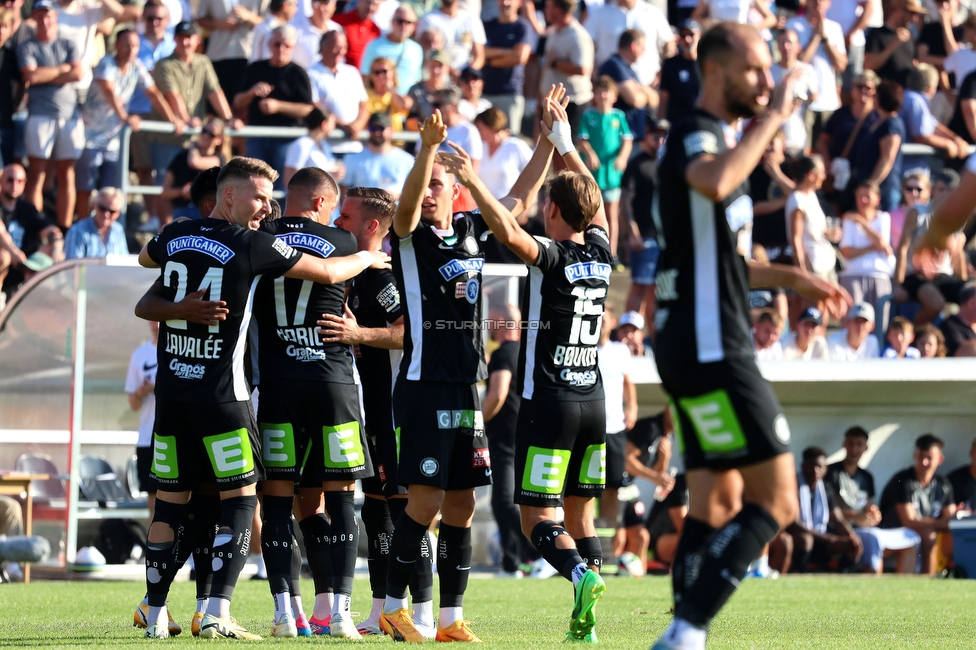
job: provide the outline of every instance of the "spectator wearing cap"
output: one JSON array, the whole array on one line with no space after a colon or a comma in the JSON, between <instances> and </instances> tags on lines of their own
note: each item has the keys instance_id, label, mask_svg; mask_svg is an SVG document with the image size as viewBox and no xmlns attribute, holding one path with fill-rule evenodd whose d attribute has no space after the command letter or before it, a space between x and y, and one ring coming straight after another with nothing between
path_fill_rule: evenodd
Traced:
<instances>
[{"instance_id":1,"label":"spectator wearing cap","mask_svg":"<svg viewBox=\"0 0 976 650\"><path fill-rule=\"evenodd\" d=\"M292 55L295 47L297 32L292 25L281 25L272 31L269 43L272 54L271 59L254 62L248 66L240 86L243 90L234 97L234 108L238 111L247 111L248 124L252 126L279 127L298 127L313 108L313 93L307 72L292 61ZM249 138L247 142L246 155L268 162L274 169L283 169L287 150L291 141L281 138ZM275 190L285 190L283 177L279 176L275 184Z\"/></svg>"},{"instance_id":2,"label":"spectator wearing cap","mask_svg":"<svg viewBox=\"0 0 976 650\"><path fill-rule=\"evenodd\" d=\"M873 306L866 303L856 303L850 308L844 321L844 328L830 335L827 339L830 360L851 361L879 358L879 352L877 337L871 336L875 326L875 312Z\"/></svg>"},{"instance_id":3,"label":"spectator wearing cap","mask_svg":"<svg viewBox=\"0 0 976 650\"><path fill-rule=\"evenodd\" d=\"M658 115L662 115L672 122L681 119L693 110L699 94L700 80L697 64L697 51L702 29L697 21L688 19L680 23L678 31L678 54L665 60L662 65L660 82Z\"/></svg>"},{"instance_id":4,"label":"spectator wearing cap","mask_svg":"<svg viewBox=\"0 0 976 650\"><path fill-rule=\"evenodd\" d=\"M892 476L882 492L880 507L882 518L879 527L883 529L907 528L918 533L921 538L921 574L935 575L938 569L937 557L939 549L950 558L952 554L952 541L949 524L956 512L955 496L951 484L938 470L944 461L944 441L933 434L925 434L916 439L912 465Z\"/></svg>"},{"instance_id":5,"label":"spectator wearing cap","mask_svg":"<svg viewBox=\"0 0 976 650\"><path fill-rule=\"evenodd\" d=\"M23 198L27 173L19 163L10 163L4 167L0 179L0 223L10 237L0 238L0 285L7 294L12 294L25 278L20 265L35 252L44 252L58 261L63 259L63 237L59 228L52 223L31 203Z\"/></svg>"},{"instance_id":6,"label":"spectator wearing cap","mask_svg":"<svg viewBox=\"0 0 976 650\"><path fill-rule=\"evenodd\" d=\"M914 268L914 249L926 232L933 213L960 184L959 174L953 170L943 170L934 176L931 191L931 204L918 204L907 211L897 250L893 293L895 302L916 301L922 306L914 320L917 325L931 322L940 315L947 302L959 303L959 293L966 281L962 279L966 266L963 251L965 235L958 232L950 241L951 247L932 259L932 268L924 271ZM915 180L919 188L924 187Z\"/></svg>"},{"instance_id":7,"label":"spectator wearing cap","mask_svg":"<svg viewBox=\"0 0 976 650\"><path fill-rule=\"evenodd\" d=\"M346 55L346 62L358 69L362 62L362 58L368 44L380 36L382 32L373 19L381 4L380 0L360 0L355 8L335 16L334 21L343 28L348 40L348 51Z\"/></svg>"},{"instance_id":8,"label":"spectator wearing cap","mask_svg":"<svg viewBox=\"0 0 976 650\"><path fill-rule=\"evenodd\" d=\"M252 54L255 28L262 23L270 0L200 0L197 12L197 21L202 28L209 31L206 53L213 65L222 90L227 97L233 98L241 87L241 82Z\"/></svg>"},{"instance_id":9,"label":"spectator wearing cap","mask_svg":"<svg viewBox=\"0 0 976 650\"><path fill-rule=\"evenodd\" d=\"M808 106L806 116L809 144L818 142L820 133L833 112L841 107L841 101L837 86L837 75L842 75L849 63L843 29L837 22L826 17L831 5L831 0L813 0L808 4L805 16L797 16L787 21L786 28L796 32L802 51L798 59L813 66L817 73L818 85L816 92L817 99Z\"/></svg>"},{"instance_id":10,"label":"spectator wearing cap","mask_svg":"<svg viewBox=\"0 0 976 650\"><path fill-rule=\"evenodd\" d=\"M36 36L19 46L17 55L21 68L21 75L28 92L28 114L25 143L28 162L26 196L40 212L43 208L42 192L49 160L55 160L58 188L56 214L57 225L66 230L71 224L75 208L75 178L74 165L84 148L84 126L77 108L77 94L74 84L82 78L81 52L75 42L59 35L58 26L58 15L52 0L36 0L31 16L37 24Z\"/></svg>"},{"instance_id":11,"label":"spectator wearing cap","mask_svg":"<svg viewBox=\"0 0 976 650\"><path fill-rule=\"evenodd\" d=\"M663 12L652 3L640 0L611 0L590 10L585 25L593 40L595 47L595 66L598 68L619 50L619 38L627 29L634 29L645 35L645 45L633 68L641 85L649 86L654 83L661 68L662 60L674 55L677 51L674 34Z\"/></svg>"},{"instance_id":12,"label":"spectator wearing cap","mask_svg":"<svg viewBox=\"0 0 976 650\"><path fill-rule=\"evenodd\" d=\"M426 66L427 74L425 79L412 86L408 94L412 102L407 124L409 130L418 130L421 123L433 114L436 93L442 90L454 87L451 78L451 56L446 50L433 50L428 54Z\"/></svg>"},{"instance_id":13,"label":"spectator wearing cap","mask_svg":"<svg viewBox=\"0 0 976 650\"><path fill-rule=\"evenodd\" d=\"M520 138L512 136L509 130L505 113L498 108L490 107L475 117L474 124L483 143L483 155L479 175L492 195L499 199L507 195L532 156L532 149Z\"/></svg>"},{"instance_id":14,"label":"spectator wearing cap","mask_svg":"<svg viewBox=\"0 0 976 650\"><path fill-rule=\"evenodd\" d=\"M619 342L626 344L630 351L631 355L635 357L652 356L652 352L649 346L645 346L644 335L645 321L642 315L635 311L627 311L618 320L616 337Z\"/></svg>"},{"instance_id":15,"label":"spectator wearing cap","mask_svg":"<svg viewBox=\"0 0 976 650\"><path fill-rule=\"evenodd\" d=\"M393 146L393 129L389 115L385 113L375 113L369 117L367 125L369 136L365 147L361 152L347 156L345 160L345 175L341 180L343 199L347 187L378 187L399 196L407 176L414 164L414 158L401 149Z\"/></svg>"},{"instance_id":16,"label":"spectator wearing cap","mask_svg":"<svg viewBox=\"0 0 976 650\"><path fill-rule=\"evenodd\" d=\"M811 65L799 60L800 48L797 33L790 29L784 29L777 38L777 48L781 59L770 68L774 83L779 84L786 75L796 70L800 75L794 85L795 96L806 98L799 102L794 111L781 127L785 134L785 152L792 157L807 153L809 145L805 123L805 113L810 103L816 100L819 83L815 70Z\"/></svg>"},{"instance_id":17,"label":"spectator wearing cap","mask_svg":"<svg viewBox=\"0 0 976 650\"><path fill-rule=\"evenodd\" d=\"M930 109L930 101L934 97L939 85L939 72L933 65L922 63L908 73L900 115L905 127L907 141L930 146L937 149L942 149L948 157L964 159L969 155L969 143L935 118ZM903 160L903 169L928 169L930 165L930 156L906 156Z\"/></svg>"},{"instance_id":18,"label":"spectator wearing cap","mask_svg":"<svg viewBox=\"0 0 976 650\"><path fill-rule=\"evenodd\" d=\"M639 144L641 151L628 162L621 181L621 229L625 231L630 254L630 264L632 281L626 302L627 310L644 315L651 337L655 336L654 316L656 308L655 279L660 252L653 212L653 197L655 192L658 166L657 155L671 125L667 120L655 120L647 123Z\"/></svg>"},{"instance_id":19,"label":"spectator wearing cap","mask_svg":"<svg viewBox=\"0 0 976 650\"><path fill-rule=\"evenodd\" d=\"M544 93L553 85L564 84L569 102L566 110L572 134L578 134L582 112L593 98L592 73L594 69L594 46L591 37L574 16L577 5L576 0L546 0L544 6L545 18L553 30L547 35L542 63L543 69L540 92Z\"/></svg>"},{"instance_id":20,"label":"spectator wearing cap","mask_svg":"<svg viewBox=\"0 0 976 650\"><path fill-rule=\"evenodd\" d=\"M78 221L67 233L65 239L65 259L86 258L103 258L109 255L127 255L129 252L124 229L118 222L124 203L124 196L118 188L106 187L99 191L95 196L90 217Z\"/></svg>"},{"instance_id":21,"label":"spectator wearing cap","mask_svg":"<svg viewBox=\"0 0 976 650\"><path fill-rule=\"evenodd\" d=\"M531 56L531 44L534 34L532 28L525 19L518 16L522 6L522 0L497 0L499 16L484 23L486 37L484 74L484 91L486 99L505 113L510 132L514 135L520 135L525 106L524 90L525 76L525 66Z\"/></svg>"},{"instance_id":22,"label":"spectator wearing cap","mask_svg":"<svg viewBox=\"0 0 976 650\"><path fill-rule=\"evenodd\" d=\"M461 99L458 105L458 110L467 121L473 122L477 116L492 106L491 102L482 96L484 85L482 71L467 66L461 73L458 84L461 91Z\"/></svg>"},{"instance_id":23,"label":"spectator wearing cap","mask_svg":"<svg viewBox=\"0 0 976 650\"><path fill-rule=\"evenodd\" d=\"M412 103L410 97L399 94L398 71L394 61L380 56L372 61L366 83L367 93L367 111L371 114L381 112L389 114L395 131L402 131Z\"/></svg>"},{"instance_id":24,"label":"spectator wearing cap","mask_svg":"<svg viewBox=\"0 0 976 650\"><path fill-rule=\"evenodd\" d=\"M86 217L91 192L106 186L119 186L123 170L119 168L120 136L124 124L138 132L142 118L130 112L130 102L137 89L144 92L154 108L176 127L177 133L181 133L186 125L174 113L157 88L152 77L138 58L139 37L136 32L126 29L116 34L115 55L106 55L95 69L96 87L89 93L82 110L86 139L85 150L76 165L76 185L78 196L77 219Z\"/></svg>"},{"instance_id":25,"label":"spectator wearing cap","mask_svg":"<svg viewBox=\"0 0 976 650\"><path fill-rule=\"evenodd\" d=\"M254 30L254 41L252 47L252 52L248 62L250 64L260 60L271 59L272 53L269 46L271 35L274 29L285 24L290 24L298 11L298 5L297 0L271 0L267 13L263 22L256 26Z\"/></svg>"},{"instance_id":26,"label":"spectator wearing cap","mask_svg":"<svg viewBox=\"0 0 976 650\"><path fill-rule=\"evenodd\" d=\"M976 281L969 281L959 291L958 299L959 311L942 322L939 327L945 338L945 343L947 350L947 356L976 356Z\"/></svg>"},{"instance_id":27,"label":"spectator wearing cap","mask_svg":"<svg viewBox=\"0 0 976 650\"><path fill-rule=\"evenodd\" d=\"M484 66L486 37L484 27L480 18L480 8L477 15L463 8L459 0L441 0L438 8L422 16L416 29L421 34L433 28L443 34L445 41L443 47L451 53L451 65L454 70L460 70L469 65L480 70Z\"/></svg>"},{"instance_id":28,"label":"spectator wearing cap","mask_svg":"<svg viewBox=\"0 0 976 650\"><path fill-rule=\"evenodd\" d=\"M459 109L461 94L457 88L449 88L438 91L435 95L432 108L441 110L444 123L447 128L447 138L440 148L441 151L450 152L454 151L447 143L452 142L458 145L470 155L475 173L480 169L480 164L483 157L483 144L479 133L476 127L462 115Z\"/></svg>"},{"instance_id":29,"label":"spectator wearing cap","mask_svg":"<svg viewBox=\"0 0 976 650\"><path fill-rule=\"evenodd\" d=\"M855 303L876 304L880 297L889 295L892 291L891 277L895 269L895 260L890 243L891 239L890 214L878 208L880 198L876 186L866 182L855 189L856 210L843 214L843 230L840 243L840 251L846 265L839 277L840 284L847 289Z\"/></svg>"},{"instance_id":30,"label":"spectator wearing cap","mask_svg":"<svg viewBox=\"0 0 976 650\"><path fill-rule=\"evenodd\" d=\"M756 359L760 361L778 361L784 359L782 346L779 340L784 323L779 313L772 309L764 309L760 313L752 328L752 339Z\"/></svg>"},{"instance_id":31,"label":"spectator wearing cap","mask_svg":"<svg viewBox=\"0 0 976 650\"><path fill-rule=\"evenodd\" d=\"M308 70L321 60L321 45L324 35L331 31L342 31L342 27L332 20L337 4L336 0L311 0L311 11L306 22L300 26L295 24L300 29L294 55L294 61L303 68ZM300 9L296 17L303 13Z\"/></svg>"},{"instance_id":32,"label":"spectator wearing cap","mask_svg":"<svg viewBox=\"0 0 976 650\"><path fill-rule=\"evenodd\" d=\"M794 360L829 359L829 352L827 342L823 335L823 317L821 311L814 307L809 307L801 313L796 326L796 331L790 333L781 341L783 352L783 360Z\"/></svg>"},{"instance_id":33,"label":"spectator wearing cap","mask_svg":"<svg viewBox=\"0 0 976 650\"><path fill-rule=\"evenodd\" d=\"M321 108L315 107L304 120L304 124L308 130L308 135L299 138L290 144L287 150L285 160L284 185L287 186L292 176L299 170L306 167L315 167L332 173L338 180L342 180L343 167L338 165L327 140L329 133L335 128L335 120L331 115L324 112Z\"/></svg>"},{"instance_id":34,"label":"spectator wearing cap","mask_svg":"<svg viewBox=\"0 0 976 650\"><path fill-rule=\"evenodd\" d=\"M99 48L96 44L96 38L105 25L103 21L109 21L108 34L114 28L114 24L129 23L138 20L142 12L136 4L122 4L115 0L102 0L95 2L88 0L59 0L56 4L58 16L58 35L75 43L82 66L82 76L75 86L78 96L79 103L83 104L93 81L92 68L99 60Z\"/></svg>"},{"instance_id":35,"label":"spectator wearing cap","mask_svg":"<svg viewBox=\"0 0 976 650\"><path fill-rule=\"evenodd\" d=\"M342 31L337 30L329 32L322 36L320 52L322 60L307 71L311 84L313 102L333 115L339 128L343 130L350 138L356 138L365 125L369 115L366 108L367 93L358 69L343 62L347 49L347 39Z\"/></svg>"},{"instance_id":36,"label":"spectator wearing cap","mask_svg":"<svg viewBox=\"0 0 976 650\"><path fill-rule=\"evenodd\" d=\"M865 47L864 68L875 71L881 79L892 81L904 86L917 58L917 48L912 30L920 27L922 18L928 13L919 0L887 0L884 4L884 25L867 31Z\"/></svg>"},{"instance_id":37,"label":"spectator wearing cap","mask_svg":"<svg viewBox=\"0 0 976 650\"><path fill-rule=\"evenodd\" d=\"M395 90L401 95L406 95L412 86L422 80L423 64L423 50L419 43L412 40L418 20L413 8L406 4L401 4L393 15L390 32L369 42L363 55L360 70L365 77L371 74L373 62L380 57L395 63L397 83Z\"/></svg>"},{"instance_id":38,"label":"spectator wearing cap","mask_svg":"<svg viewBox=\"0 0 976 650\"><path fill-rule=\"evenodd\" d=\"M617 51L599 66L597 77L607 76L617 84L618 98L614 106L625 113L631 132L636 135L644 133L644 126L648 110L656 107L659 101L658 94L651 86L642 84L633 68L646 47L646 38L640 30L628 29L620 34Z\"/></svg>"}]
</instances>

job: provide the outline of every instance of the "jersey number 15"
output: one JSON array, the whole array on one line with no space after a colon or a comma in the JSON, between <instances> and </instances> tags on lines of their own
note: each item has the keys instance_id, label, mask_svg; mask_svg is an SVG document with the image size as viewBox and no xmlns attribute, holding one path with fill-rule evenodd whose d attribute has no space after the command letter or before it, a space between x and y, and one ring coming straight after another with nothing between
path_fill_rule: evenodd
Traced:
<instances>
[{"instance_id":1,"label":"jersey number 15","mask_svg":"<svg viewBox=\"0 0 976 650\"><path fill-rule=\"evenodd\" d=\"M571 294L577 298L574 305L574 316L569 341L569 345L596 345L599 341L601 331L603 308L603 300L608 292L606 287L595 288L575 287ZM595 320L589 318L584 327L584 318L596 316Z\"/></svg>"}]
</instances>

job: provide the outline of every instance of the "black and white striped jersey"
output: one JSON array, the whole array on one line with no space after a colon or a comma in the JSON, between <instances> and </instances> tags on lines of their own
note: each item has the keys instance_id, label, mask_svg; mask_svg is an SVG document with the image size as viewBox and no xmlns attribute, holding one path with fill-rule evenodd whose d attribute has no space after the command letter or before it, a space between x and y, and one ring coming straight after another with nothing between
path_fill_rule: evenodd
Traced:
<instances>
[{"instance_id":1,"label":"black and white striped jersey","mask_svg":"<svg viewBox=\"0 0 976 650\"><path fill-rule=\"evenodd\" d=\"M568 241L554 241L545 237L535 237L539 243L539 259L529 269L522 314L525 322L520 360L521 395L525 399L560 401L583 401L604 399L604 391L597 361L597 349L601 333L602 317L612 269L612 256L607 232L600 226L591 226L584 233L585 244Z\"/></svg>"},{"instance_id":2,"label":"black and white striped jersey","mask_svg":"<svg viewBox=\"0 0 976 650\"><path fill-rule=\"evenodd\" d=\"M277 380L302 380L354 384L352 351L348 345L322 342L316 323L323 314L344 316L345 282L327 285L301 279L264 277L259 283L255 300L255 317L258 333L258 360L257 371L262 388ZM278 240L303 253L322 258L354 255L358 248L355 237L349 232L321 224L311 219L299 217L284 217L261 224L261 230L275 236Z\"/></svg>"},{"instance_id":3,"label":"black and white striped jersey","mask_svg":"<svg viewBox=\"0 0 976 650\"><path fill-rule=\"evenodd\" d=\"M751 238L753 208L746 181L721 202L714 202L689 186L685 172L688 164L702 154L718 154L734 147L736 140L731 126L697 108L694 113L671 128L659 168L655 210L661 254L656 277L657 309L655 319L657 327L655 354L659 362L681 363L686 362L710 363L733 357L752 357L747 258L751 257Z\"/></svg>"},{"instance_id":4,"label":"black and white striped jersey","mask_svg":"<svg viewBox=\"0 0 976 650\"><path fill-rule=\"evenodd\" d=\"M404 345L399 377L414 381L418 380L472 384L487 378L482 327L482 276L484 257L479 246L471 213L456 213L450 232L438 234L432 226L422 220L414 231L404 239L391 236L393 265L402 294L405 320Z\"/></svg>"},{"instance_id":5,"label":"black and white striped jersey","mask_svg":"<svg viewBox=\"0 0 976 650\"><path fill-rule=\"evenodd\" d=\"M163 296L176 302L195 291L206 291L203 300L224 300L229 311L226 320L210 326L175 319L160 324L156 394L160 398L189 403L217 403L249 400L251 389L244 373L244 354L256 287L263 274L273 278L282 275L295 265L302 253L267 233L250 230L223 220L206 218L171 224L152 240L147 247L148 254L162 269Z\"/></svg>"}]
</instances>

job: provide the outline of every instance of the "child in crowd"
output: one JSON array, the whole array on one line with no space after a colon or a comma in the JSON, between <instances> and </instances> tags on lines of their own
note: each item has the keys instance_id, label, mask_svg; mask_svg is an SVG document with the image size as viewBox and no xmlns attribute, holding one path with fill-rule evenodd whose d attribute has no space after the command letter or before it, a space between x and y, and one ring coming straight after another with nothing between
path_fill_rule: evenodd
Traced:
<instances>
[{"instance_id":1,"label":"child in crowd","mask_svg":"<svg viewBox=\"0 0 976 650\"><path fill-rule=\"evenodd\" d=\"M579 134L580 148L602 192L609 228L609 235L612 255L617 256L617 241L619 237L619 202L621 194L621 180L632 150L633 138L624 112L613 107L618 98L618 86L609 76L600 76L594 84L593 107L585 110L581 118Z\"/></svg>"},{"instance_id":2,"label":"child in crowd","mask_svg":"<svg viewBox=\"0 0 976 650\"><path fill-rule=\"evenodd\" d=\"M888 344L882 354L882 358L889 359L900 359L904 358L913 359L921 358L920 350L910 345L915 339L914 323L903 317L899 316L893 319L887 330L886 337Z\"/></svg>"},{"instance_id":3,"label":"child in crowd","mask_svg":"<svg viewBox=\"0 0 976 650\"><path fill-rule=\"evenodd\" d=\"M921 358L941 358L947 356L947 350L944 336L940 329L929 323L919 327L915 334L915 338L916 348L919 352Z\"/></svg>"}]
</instances>

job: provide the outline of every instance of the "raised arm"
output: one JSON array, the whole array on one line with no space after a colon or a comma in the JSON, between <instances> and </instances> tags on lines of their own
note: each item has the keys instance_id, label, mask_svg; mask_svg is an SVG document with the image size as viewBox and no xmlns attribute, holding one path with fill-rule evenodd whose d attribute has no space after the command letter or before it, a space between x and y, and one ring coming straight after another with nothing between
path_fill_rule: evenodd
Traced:
<instances>
[{"instance_id":1,"label":"raised arm","mask_svg":"<svg viewBox=\"0 0 976 650\"><path fill-rule=\"evenodd\" d=\"M423 199L431 177L437 149L446 138L447 128L444 124L439 110L435 110L433 115L424 122L420 130L421 140L415 163L404 183L393 224L393 230L396 236L406 239L417 227L420 220Z\"/></svg>"}]
</instances>

